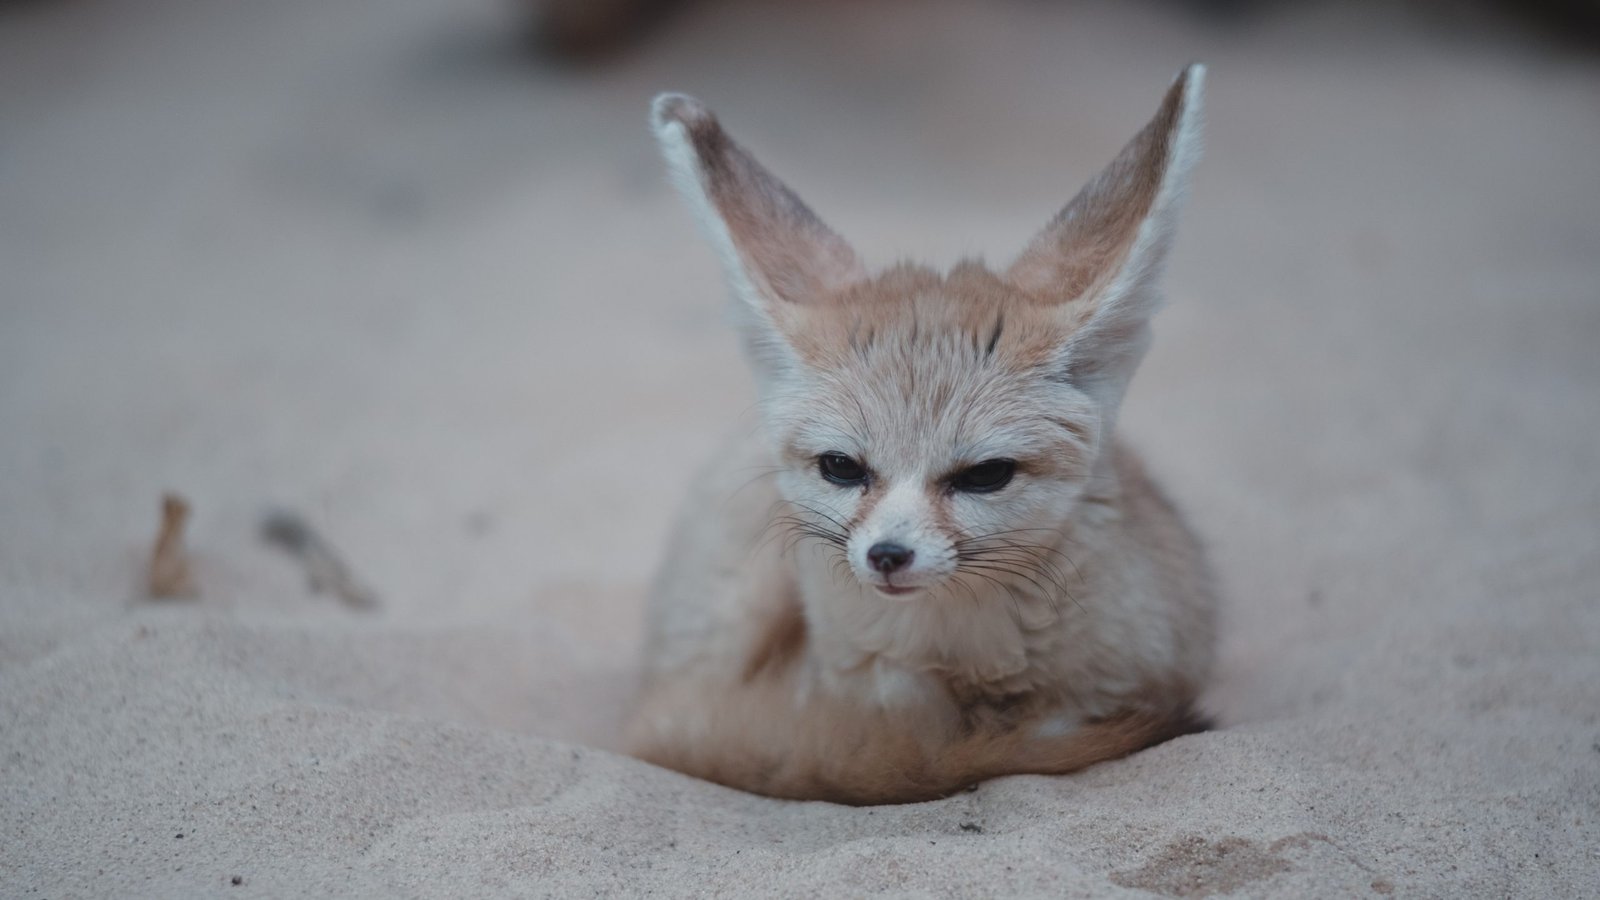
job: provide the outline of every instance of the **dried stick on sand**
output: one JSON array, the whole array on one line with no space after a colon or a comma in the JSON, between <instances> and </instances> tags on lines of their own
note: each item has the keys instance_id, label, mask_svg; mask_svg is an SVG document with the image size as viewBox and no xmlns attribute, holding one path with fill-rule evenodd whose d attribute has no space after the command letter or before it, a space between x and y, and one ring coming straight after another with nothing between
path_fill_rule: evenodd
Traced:
<instances>
[{"instance_id":1,"label":"dried stick on sand","mask_svg":"<svg viewBox=\"0 0 1600 900\"><path fill-rule=\"evenodd\" d=\"M365 609L375 608L379 603L375 593L357 581L333 548L297 513L281 510L271 512L263 519L261 534L266 541L282 548L300 560L306 572L313 593L331 592L351 607Z\"/></svg>"},{"instance_id":2,"label":"dried stick on sand","mask_svg":"<svg viewBox=\"0 0 1600 900\"><path fill-rule=\"evenodd\" d=\"M183 539L185 526L190 512L190 505L177 493L168 492L163 497L160 530L152 552L148 573L147 590L151 597L164 599L194 596L197 592Z\"/></svg>"}]
</instances>

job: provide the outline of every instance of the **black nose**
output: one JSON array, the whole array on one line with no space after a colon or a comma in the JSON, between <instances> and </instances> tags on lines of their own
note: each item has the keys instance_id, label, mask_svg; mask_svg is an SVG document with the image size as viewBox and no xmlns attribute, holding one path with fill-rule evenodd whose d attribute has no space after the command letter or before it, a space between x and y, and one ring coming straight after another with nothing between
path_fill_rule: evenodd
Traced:
<instances>
[{"instance_id":1,"label":"black nose","mask_svg":"<svg viewBox=\"0 0 1600 900\"><path fill-rule=\"evenodd\" d=\"M914 555L912 550L898 544L887 542L881 542L871 546L867 552L867 558L870 565L881 573L888 574L903 568L910 563Z\"/></svg>"}]
</instances>

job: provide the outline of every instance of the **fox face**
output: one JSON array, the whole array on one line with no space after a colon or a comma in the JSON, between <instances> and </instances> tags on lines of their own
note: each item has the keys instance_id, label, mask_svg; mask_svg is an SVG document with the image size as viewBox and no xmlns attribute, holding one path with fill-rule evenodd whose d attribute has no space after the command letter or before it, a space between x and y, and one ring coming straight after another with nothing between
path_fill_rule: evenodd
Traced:
<instances>
[{"instance_id":1,"label":"fox face","mask_svg":"<svg viewBox=\"0 0 1600 900\"><path fill-rule=\"evenodd\" d=\"M923 269L899 268L829 299L788 337L797 364L773 377L764 405L766 428L780 464L779 490L793 508L796 528L838 548L854 577L885 596L905 597L947 586L958 574L978 583L1026 574L1042 582L1061 578L1053 560L1033 551L1028 537L1058 526L1090 481L1101 421L1091 397L1056 374L1055 351L1066 335L1032 301L977 265L967 265L944 277Z\"/></svg>"},{"instance_id":2,"label":"fox face","mask_svg":"<svg viewBox=\"0 0 1600 900\"><path fill-rule=\"evenodd\" d=\"M907 600L942 595L961 597L984 583L1061 593L1062 565L1039 535L1055 534L1103 473L1118 405L1149 340L1148 318L1159 302L1155 288L1187 171L1197 153L1201 68L1192 66L1175 81L1154 120L1032 242L1011 266L997 272L969 260L944 273L906 263L871 275L849 245L724 132L714 116L694 99L664 94L653 107L656 130L675 175L724 260L749 358L761 384L761 407L787 510L778 516L783 525L834 550L834 571L885 597Z\"/></svg>"}]
</instances>

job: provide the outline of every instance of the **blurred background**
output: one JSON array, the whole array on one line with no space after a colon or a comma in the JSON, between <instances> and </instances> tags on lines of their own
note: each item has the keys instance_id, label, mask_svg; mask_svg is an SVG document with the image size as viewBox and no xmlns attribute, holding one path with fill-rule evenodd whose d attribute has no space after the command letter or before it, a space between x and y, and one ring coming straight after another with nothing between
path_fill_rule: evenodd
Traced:
<instances>
[{"instance_id":1,"label":"blurred background","mask_svg":"<svg viewBox=\"0 0 1600 900\"><path fill-rule=\"evenodd\" d=\"M602 742L626 692L638 607L686 481L730 429L751 426L750 401L714 260L665 182L645 120L653 93L691 91L877 265L908 255L943 265L974 254L1002 264L1141 126L1183 63L1209 63L1208 142L1169 273L1170 302L1124 423L1211 541L1235 611L1217 703L1236 721L1311 709L1406 589L1445 594L1464 577L1439 560L1486 554L1506 529L1560 558L1573 552L1551 521L1596 522L1594 419L1600 328L1600 77L1593 3L1041 2L811 2L411 0L13 0L0 5L0 560L9 658L26 659L116 614L105 598L135 598L163 489L188 497L200 596L187 604L253 624L251 665L363 704ZM357 621L306 590L299 568L256 536L263 507L300 509L383 599L377 618Z\"/></svg>"}]
</instances>

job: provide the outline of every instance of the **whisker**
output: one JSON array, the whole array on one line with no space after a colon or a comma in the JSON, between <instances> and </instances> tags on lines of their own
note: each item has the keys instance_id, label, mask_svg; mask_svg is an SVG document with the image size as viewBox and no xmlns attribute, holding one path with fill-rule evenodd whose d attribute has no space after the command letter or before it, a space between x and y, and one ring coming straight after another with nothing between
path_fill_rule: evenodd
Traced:
<instances>
[{"instance_id":1,"label":"whisker","mask_svg":"<svg viewBox=\"0 0 1600 900\"><path fill-rule=\"evenodd\" d=\"M797 501L796 505L818 516L827 520L840 529L841 533L848 531L848 525L838 517L838 513L836 510L826 511L819 509L804 501Z\"/></svg>"},{"instance_id":2,"label":"whisker","mask_svg":"<svg viewBox=\"0 0 1600 900\"><path fill-rule=\"evenodd\" d=\"M1019 618L1021 617L1021 609L1019 600L1011 586L996 578L980 572L973 572L973 574L982 579L1007 592L1010 598L1013 607L1014 615Z\"/></svg>"},{"instance_id":3,"label":"whisker","mask_svg":"<svg viewBox=\"0 0 1600 900\"><path fill-rule=\"evenodd\" d=\"M1078 580L1083 581L1083 574L1071 556L1057 547L1029 542L1017 536L1049 532L1056 541L1076 543L1057 529L1040 527L1012 529L962 537L954 542L959 566L975 568L980 565L990 566L989 571L999 571L1030 582L1056 607L1055 597L1040 584L1040 579L1049 583L1082 610L1086 611L1068 586L1065 572L1051 557L1062 559L1072 568Z\"/></svg>"},{"instance_id":4,"label":"whisker","mask_svg":"<svg viewBox=\"0 0 1600 900\"><path fill-rule=\"evenodd\" d=\"M1056 594L1064 595L1082 611L1088 612L1066 586L1059 579L1053 578L1040 568L999 562L974 562L970 561L960 564L959 568L979 574L994 572L1005 574L1029 582L1037 589L1041 598L1047 601L1055 612L1059 614L1059 605L1056 599ZM1042 584L1040 578L1056 589L1051 591Z\"/></svg>"},{"instance_id":5,"label":"whisker","mask_svg":"<svg viewBox=\"0 0 1600 900\"><path fill-rule=\"evenodd\" d=\"M1056 528L1037 527L1039 528L1028 528L1004 530L966 537L954 542L958 546L963 546L970 543L1005 537L1011 535L1045 532L1055 534L1060 539L1079 544Z\"/></svg>"},{"instance_id":6,"label":"whisker","mask_svg":"<svg viewBox=\"0 0 1600 900\"><path fill-rule=\"evenodd\" d=\"M764 469L742 484L727 495L722 502L723 508L734 500L743 492L762 479L775 476L784 469L780 466L753 467Z\"/></svg>"},{"instance_id":7,"label":"whisker","mask_svg":"<svg viewBox=\"0 0 1600 900\"><path fill-rule=\"evenodd\" d=\"M1048 573L1061 587L1065 589L1066 576L1054 562L1040 556L1041 548L1019 546L1000 548L970 553L962 558L970 560L1021 563ZM1071 564L1070 558L1063 556ZM1078 577L1081 581L1081 571Z\"/></svg>"},{"instance_id":8,"label":"whisker","mask_svg":"<svg viewBox=\"0 0 1600 900\"><path fill-rule=\"evenodd\" d=\"M1083 576L1074 560L1064 552L1058 549L1041 545L1023 544L1011 541L1003 541L998 546L990 547L963 547L958 551L961 555L977 558L998 552L1009 551L1019 551L1031 554L1048 554L1058 557L1070 564L1081 581Z\"/></svg>"}]
</instances>

